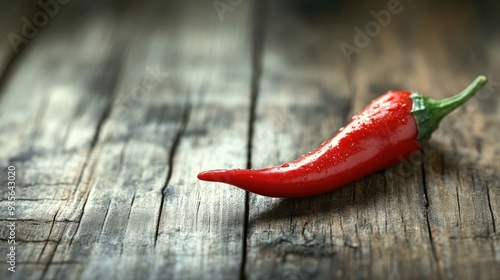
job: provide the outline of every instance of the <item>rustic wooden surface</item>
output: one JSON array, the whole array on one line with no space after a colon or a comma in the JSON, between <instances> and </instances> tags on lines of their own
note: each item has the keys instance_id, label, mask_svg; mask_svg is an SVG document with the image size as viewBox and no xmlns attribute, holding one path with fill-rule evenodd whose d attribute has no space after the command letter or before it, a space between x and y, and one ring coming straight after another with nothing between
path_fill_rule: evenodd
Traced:
<instances>
[{"instance_id":1,"label":"rustic wooden surface","mask_svg":"<svg viewBox=\"0 0 500 280\"><path fill-rule=\"evenodd\" d=\"M5 36L0 42L0 253L2 261L0 279L364 279L496 279L500 273L500 144L500 102L500 22L494 11L500 7L495 3L401 1L402 10L348 61L339 47L342 41L353 45L354 27L362 28L374 18L369 12L387 9L388 0L353 5L346 1L222 1L229 10L218 14L211 1L73 1L62 5L48 23L17 53ZM480 73L488 76L491 83L464 107L448 117L422 151L400 165L381 171L327 194L303 199L276 199L251 194L227 185L200 182L195 178L198 171L215 168L259 168L295 159L329 138L372 99L389 89L413 89L440 99L458 92ZM2 35L21 32L23 16L30 19L40 9L33 0L0 3ZM7 270L9 225L7 177L7 166L16 166L16 273Z\"/></svg>"}]
</instances>

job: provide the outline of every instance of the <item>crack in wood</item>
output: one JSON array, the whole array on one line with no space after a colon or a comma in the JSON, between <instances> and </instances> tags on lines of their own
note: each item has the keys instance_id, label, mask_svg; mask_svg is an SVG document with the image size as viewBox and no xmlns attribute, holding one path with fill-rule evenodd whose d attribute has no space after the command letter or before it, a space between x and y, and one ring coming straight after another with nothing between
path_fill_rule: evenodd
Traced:
<instances>
[{"instance_id":1,"label":"crack in wood","mask_svg":"<svg viewBox=\"0 0 500 280\"><path fill-rule=\"evenodd\" d=\"M154 247L156 247L157 242L159 234L161 218L165 201L166 193L168 186L172 176L173 170L173 164L174 158L181 141L181 139L185 132L187 126L189 122L191 111L191 106L189 102L186 102L184 108L180 126L172 144L169 151L168 165L169 167L167 175L165 179L165 182L161 191L161 200L159 212L156 227L154 241Z\"/></svg>"},{"instance_id":2,"label":"crack in wood","mask_svg":"<svg viewBox=\"0 0 500 280\"><path fill-rule=\"evenodd\" d=\"M495 217L492 207L491 202L490 193L490 189L487 185L487 191L486 191L488 203L488 207L490 212L491 218L492 219L493 233L497 233Z\"/></svg>"},{"instance_id":3,"label":"crack in wood","mask_svg":"<svg viewBox=\"0 0 500 280\"><path fill-rule=\"evenodd\" d=\"M422 183L424 192L425 204L425 215L426 219L427 231L429 236L429 240L431 248L432 255L436 263L436 264L438 271L438 278L442 278L441 275L440 265L437 253L434 242L434 237L433 237L431 225L429 215L429 211L430 205L428 193L427 188L426 174L424 165L424 161L422 161L421 165L422 179Z\"/></svg>"},{"instance_id":4,"label":"crack in wood","mask_svg":"<svg viewBox=\"0 0 500 280\"><path fill-rule=\"evenodd\" d=\"M53 260L54 257L57 250L57 248L60 242L58 241L55 246L53 250L50 254L49 258L42 273L42 279L45 278L46 273L47 273L52 260ZM51 227L49 231L48 237L49 239L52 232L55 222L55 220L60 209L59 208L53 217L53 221ZM39 262L45 250L48 243L49 242L46 242L39 256L38 261Z\"/></svg>"},{"instance_id":5,"label":"crack in wood","mask_svg":"<svg viewBox=\"0 0 500 280\"><path fill-rule=\"evenodd\" d=\"M100 228L99 236L98 239L100 240L101 237L104 230L104 226L108 217L109 210L111 206L111 201L108 200L107 202L107 206L105 211L103 220L102 225L98 228Z\"/></svg>"},{"instance_id":6,"label":"crack in wood","mask_svg":"<svg viewBox=\"0 0 500 280\"><path fill-rule=\"evenodd\" d=\"M458 187L459 183L458 183L455 185L456 195L458 209L458 213L459 219L457 223L456 224L457 228L460 224L461 226L462 220L461 213L460 200L459 191ZM457 182L460 182L459 177L459 171L457 168L456 173Z\"/></svg>"},{"instance_id":7,"label":"crack in wood","mask_svg":"<svg viewBox=\"0 0 500 280\"><path fill-rule=\"evenodd\" d=\"M257 0L252 2L252 34L251 65L252 69L250 89L250 96L249 117L247 151L247 170L252 168L252 151L254 136L254 131L256 116L256 111L259 93L259 88L262 72L262 63L265 38L266 18L266 2L262 0ZM249 221L250 195L248 191L245 191L244 204L244 216L242 240L242 255L240 269L239 279L244 280L247 278L245 272L247 253L247 244Z\"/></svg>"},{"instance_id":8,"label":"crack in wood","mask_svg":"<svg viewBox=\"0 0 500 280\"><path fill-rule=\"evenodd\" d=\"M86 174L89 164L96 146L104 124L108 120L115 99L117 95L116 88L118 79L121 75L122 68L120 63L123 63L124 51L124 46L116 48L113 56L109 57L104 68L108 68L108 77L103 77L107 83L107 87L103 90L107 93L108 101L102 114L99 120L93 137L89 144L88 152L86 154L84 162L77 180L75 190L80 187L83 182L84 174ZM78 220L80 222L85 213L85 209L90 195L90 188L86 192L83 203L81 213ZM77 234L80 227L81 223L78 223L74 233L69 242L69 247L72 246L74 238ZM98 79L103 78L99 76Z\"/></svg>"}]
</instances>

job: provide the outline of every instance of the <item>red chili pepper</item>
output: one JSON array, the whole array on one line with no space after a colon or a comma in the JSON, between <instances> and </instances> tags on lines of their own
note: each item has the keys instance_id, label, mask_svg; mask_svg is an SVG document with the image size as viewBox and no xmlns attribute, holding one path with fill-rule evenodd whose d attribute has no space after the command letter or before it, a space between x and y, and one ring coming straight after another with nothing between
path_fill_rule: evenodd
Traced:
<instances>
[{"instance_id":1,"label":"red chili pepper","mask_svg":"<svg viewBox=\"0 0 500 280\"><path fill-rule=\"evenodd\" d=\"M322 144L315 150L291 162L276 166L257 170L249 169L215 170L202 172L197 177L202 180L227 183L257 194L273 197L303 197L325 193L338 188L374 172L394 165L408 157L419 149L422 143L429 139L443 117L462 104L476 93L487 81L486 77L480 75L477 79L458 95L441 100L435 100L414 92L406 91L390 91L371 102L362 112L352 118L351 122L343 128L332 138Z\"/></svg>"}]
</instances>

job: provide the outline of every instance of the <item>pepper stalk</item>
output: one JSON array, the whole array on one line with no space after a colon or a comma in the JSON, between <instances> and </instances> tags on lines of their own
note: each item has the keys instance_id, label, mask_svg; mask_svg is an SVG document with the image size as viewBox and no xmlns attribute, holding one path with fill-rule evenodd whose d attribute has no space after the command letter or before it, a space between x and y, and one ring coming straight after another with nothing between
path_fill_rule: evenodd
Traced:
<instances>
[{"instance_id":1,"label":"pepper stalk","mask_svg":"<svg viewBox=\"0 0 500 280\"><path fill-rule=\"evenodd\" d=\"M466 88L463 91L456 95L445 99L437 100L430 98L416 92L410 96L413 102L412 113L417 123L419 133L418 134L417 141L424 142L430 138L432 133L438 128L440 122L443 118L445 116L463 104L478 92L487 82L487 77L480 75Z\"/></svg>"}]
</instances>

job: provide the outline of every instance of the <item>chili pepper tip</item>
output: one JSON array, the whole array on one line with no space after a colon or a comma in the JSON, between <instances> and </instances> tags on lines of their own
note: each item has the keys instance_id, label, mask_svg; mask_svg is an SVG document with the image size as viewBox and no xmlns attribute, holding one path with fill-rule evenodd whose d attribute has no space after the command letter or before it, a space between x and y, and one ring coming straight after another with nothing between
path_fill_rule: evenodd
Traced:
<instances>
[{"instance_id":1,"label":"chili pepper tip","mask_svg":"<svg viewBox=\"0 0 500 280\"><path fill-rule=\"evenodd\" d=\"M227 170L225 169L220 169L216 170L211 170L202 172L197 175L197 178L204 181L219 182L223 182L227 181L228 177Z\"/></svg>"},{"instance_id":2,"label":"chili pepper tip","mask_svg":"<svg viewBox=\"0 0 500 280\"><path fill-rule=\"evenodd\" d=\"M212 172L213 171L206 171L199 173L197 176L198 179L206 181L213 181L210 179L213 179Z\"/></svg>"}]
</instances>

